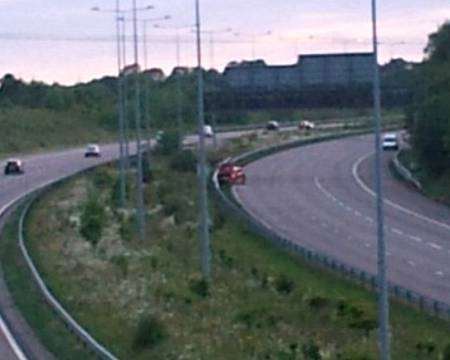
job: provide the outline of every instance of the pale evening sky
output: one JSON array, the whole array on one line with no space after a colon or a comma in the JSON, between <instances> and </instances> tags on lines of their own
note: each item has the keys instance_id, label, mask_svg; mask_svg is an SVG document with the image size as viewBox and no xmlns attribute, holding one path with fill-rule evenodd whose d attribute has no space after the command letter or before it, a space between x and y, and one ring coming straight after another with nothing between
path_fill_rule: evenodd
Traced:
<instances>
[{"instance_id":1,"label":"pale evening sky","mask_svg":"<svg viewBox=\"0 0 450 360\"><path fill-rule=\"evenodd\" d=\"M323 0L319 1L283 0L225 0L201 0L203 29L217 31L212 48L209 35L205 35L203 43L205 67L213 65L220 70L230 61L257 58L262 58L269 64L294 64L298 54L337 52L371 51L370 0ZM26 80L32 79L65 84L70 84L117 73L114 36L115 32L114 17L113 13L101 13L89 11L94 5L106 9L114 9L114 0L0 0L0 40L2 52L0 58L0 75L11 73ZM380 61L385 62L394 57L403 57L408 60L421 60L428 34L435 31L439 25L450 19L450 0L392 0L379 2ZM172 19L159 23L167 27L184 26L194 24L194 0L138 0L141 6L152 4L155 9L141 14L145 19L170 15ZM174 36L174 31L157 29L148 26L149 67L162 67L167 74L176 63ZM181 57L182 65L194 66L194 36L188 29L181 31ZM131 7L131 0L121 0L122 6L127 8ZM233 31L220 33L229 27ZM130 43L127 54L132 55ZM132 28L128 22L128 32ZM255 40L252 46L252 36Z\"/></svg>"}]
</instances>

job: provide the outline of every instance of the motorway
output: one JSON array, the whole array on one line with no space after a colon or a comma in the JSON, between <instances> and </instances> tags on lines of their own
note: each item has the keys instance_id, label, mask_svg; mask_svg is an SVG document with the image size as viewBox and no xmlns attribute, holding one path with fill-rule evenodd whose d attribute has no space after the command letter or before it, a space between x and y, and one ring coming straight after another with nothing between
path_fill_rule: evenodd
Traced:
<instances>
[{"instance_id":1,"label":"motorway","mask_svg":"<svg viewBox=\"0 0 450 360\"><path fill-rule=\"evenodd\" d=\"M373 199L370 190L362 187L371 177L370 157L364 156L371 152L372 145L367 136L312 145L277 154L248 165L246 169L248 185L235 189L245 207L268 225L293 240L311 248L325 252L358 267L374 272L376 261L376 244L374 220ZM386 170L384 178L388 198L396 203L386 205L389 272L390 280L438 299L450 303L450 213L448 208L437 205L392 179ZM118 157L118 145L104 145L102 149L102 157L85 159L83 148L27 156L23 157L26 173L21 176L0 176L0 215L7 206L29 192L48 183ZM8 332L3 326L0 317L0 359L25 359L17 349L15 353L11 350L12 339L8 339ZM218 134L219 140L235 137L248 132L238 132ZM192 144L196 139L191 135L185 142ZM385 154L385 168L388 159L392 154ZM20 329L17 331L27 334L31 331ZM35 358L48 359L44 355ZM358 180L353 176L356 170ZM17 322L13 319L14 328Z\"/></svg>"},{"instance_id":2,"label":"motorway","mask_svg":"<svg viewBox=\"0 0 450 360\"><path fill-rule=\"evenodd\" d=\"M4 214L7 208L26 194L57 180L74 174L83 170L118 158L119 154L118 144L101 146L102 157L98 158L84 158L84 147L80 148L19 157L24 161L25 174L17 176L5 176L3 172L4 162L0 160L1 171L0 178L0 217ZM13 323L15 332L27 339L27 346L37 359L50 359L50 355L40 355L46 352L35 339L28 339L32 333L13 305L10 297L6 295L7 291L2 291L5 282L0 280L0 303L3 313L8 315L8 320ZM4 321L0 315L0 360L9 360L26 359ZM219 142L253 132L247 130L216 134ZM197 136L191 135L185 138L184 145L193 145L196 141ZM135 146L131 146L131 153L135 153ZM207 144L211 146L211 139L209 139Z\"/></svg>"},{"instance_id":3,"label":"motorway","mask_svg":"<svg viewBox=\"0 0 450 360\"><path fill-rule=\"evenodd\" d=\"M367 135L316 144L285 151L246 165L247 185L234 188L234 193L245 209L268 227L287 238L309 249L319 251L355 267L371 272L376 274L377 249L375 199L373 195L373 139ZM393 152L383 152L383 179L385 198L385 232L387 244L388 278L392 283L400 285L450 305L450 208L431 201L393 177L388 169L389 161L393 157Z\"/></svg>"}]
</instances>

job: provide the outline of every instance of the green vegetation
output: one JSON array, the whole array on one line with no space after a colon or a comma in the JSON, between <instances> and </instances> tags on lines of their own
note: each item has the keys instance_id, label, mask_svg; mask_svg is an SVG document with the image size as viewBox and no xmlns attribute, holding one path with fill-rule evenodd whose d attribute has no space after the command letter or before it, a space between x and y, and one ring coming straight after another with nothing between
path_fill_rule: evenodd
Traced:
<instances>
[{"instance_id":1,"label":"green vegetation","mask_svg":"<svg viewBox=\"0 0 450 360\"><path fill-rule=\"evenodd\" d=\"M412 135L413 151L412 155L420 168L420 177L431 194L449 201L450 191L450 69L450 23L446 22L436 33L430 35L428 45L426 49L427 59L421 66L416 74L417 82L414 105L409 109L409 125Z\"/></svg>"},{"instance_id":2,"label":"green vegetation","mask_svg":"<svg viewBox=\"0 0 450 360\"><path fill-rule=\"evenodd\" d=\"M19 311L25 316L26 320L31 327L36 330L35 333L52 353L57 354L59 359L64 360L90 359L94 358L76 338L68 332L67 328L44 301L39 290L35 284L20 251L17 238L17 233L19 217L19 212L12 215L10 219L3 229L0 239L0 261L2 265L2 270L9 290Z\"/></svg>"},{"instance_id":3,"label":"green vegetation","mask_svg":"<svg viewBox=\"0 0 450 360\"><path fill-rule=\"evenodd\" d=\"M144 359L190 358L199 359L377 359L377 349L375 296L364 288L327 271L314 268L294 255L278 249L249 231L245 226L213 209L213 279L210 284L200 277L196 224L196 178L194 172L179 171L170 165L174 155L156 155L152 161L153 180L146 187L146 202L148 206L148 239L143 243L138 240L134 226L134 213L131 209L116 210L111 199L112 187L102 186L96 171L90 176L73 179L40 199L31 213L26 225L28 244L40 270L54 292L82 324L121 358ZM441 359L448 352L450 327L448 323L394 302L392 308L393 359ZM82 206L93 189L105 210L105 230L95 247L80 234L80 220ZM235 141L232 148L223 150L223 155L242 146L253 146L255 138L244 137ZM117 177L116 168L107 166L99 170L103 179Z\"/></svg>"}]
</instances>

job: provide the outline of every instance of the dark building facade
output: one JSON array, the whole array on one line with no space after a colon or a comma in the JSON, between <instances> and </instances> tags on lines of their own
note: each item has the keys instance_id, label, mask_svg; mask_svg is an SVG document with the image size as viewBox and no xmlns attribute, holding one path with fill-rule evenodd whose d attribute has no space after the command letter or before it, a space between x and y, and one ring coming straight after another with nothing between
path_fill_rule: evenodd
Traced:
<instances>
[{"instance_id":1,"label":"dark building facade","mask_svg":"<svg viewBox=\"0 0 450 360\"><path fill-rule=\"evenodd\" d=\"M324 87L333 88L366 85L371 83L373 71L373 53L346 53L342 54L300 55L296 64L292 65L272 66L268 65L262 60L229 64L224 71L224 77L227 83L235 90L246 91L271 92L281 90L295 90L300 91L304 89Z\"/></svg>"}]
</instances>

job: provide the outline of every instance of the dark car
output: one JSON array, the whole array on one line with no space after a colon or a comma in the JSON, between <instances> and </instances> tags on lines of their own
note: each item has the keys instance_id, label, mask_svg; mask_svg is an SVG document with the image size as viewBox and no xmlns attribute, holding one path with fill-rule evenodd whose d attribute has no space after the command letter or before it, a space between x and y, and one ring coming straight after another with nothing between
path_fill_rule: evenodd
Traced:
<instances>
[{"instance_id":1,"label":"dark car","mask_svg":"<svg viewBox=\"0 0 450 360\"><path fill-rule=\"evenodd\" d=\"M9 159L6 163L4 170L4 174L6 175L15 174L23 174L24 172L24 168L23 163L21 160L15 159Z\"/></svg>"}]
</instances>

